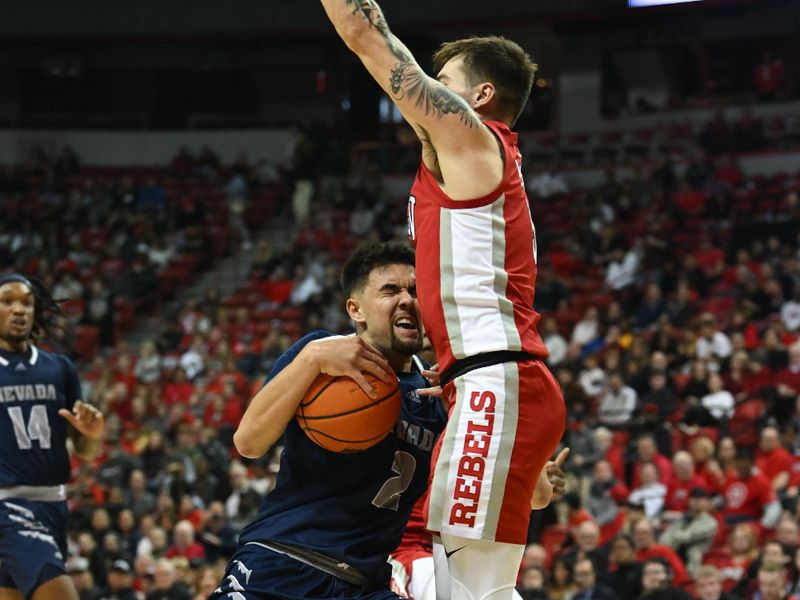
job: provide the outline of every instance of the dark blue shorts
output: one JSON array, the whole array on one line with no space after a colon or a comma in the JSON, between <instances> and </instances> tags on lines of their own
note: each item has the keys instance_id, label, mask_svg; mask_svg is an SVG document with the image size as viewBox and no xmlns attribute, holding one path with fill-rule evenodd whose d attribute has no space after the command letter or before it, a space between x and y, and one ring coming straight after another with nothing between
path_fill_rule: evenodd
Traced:
<instances>
[{"instance_id":1,"label":"dark blue shorts","mask_svg":"<svg viewBox=\"0 0 800 600\"><path fill-rule=\"evenodd\" d=\"M26 599L31 597L34 591L44 583L65 573L65 558L67 554L67 532L68 510L66 502L36 502L18 498L0 500L0 587L17 589Z\"/></svg>"},{"instance_id":2,"label":"dark blue shorts","mask_svg":"<svg viewBox=\"0 0 800 600\"><path fill-rule=\"evenodd\" d=\"M387 589L375 591L364 591L360 588L295 559L254 544L246 544L239 547L228 565L220 587L207 600L301 600L305 599L326 600L398 600L400 597Z\"/></svg>"}]
</instances>

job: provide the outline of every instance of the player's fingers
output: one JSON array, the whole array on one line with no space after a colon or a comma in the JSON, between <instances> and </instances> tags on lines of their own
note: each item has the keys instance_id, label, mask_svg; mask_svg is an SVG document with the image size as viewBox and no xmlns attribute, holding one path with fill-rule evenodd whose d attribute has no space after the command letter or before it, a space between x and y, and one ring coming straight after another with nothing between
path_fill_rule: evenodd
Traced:
<instances>
[{"instance_id":1,"label":"player's fingers","mask_svg":"<svg viewBox=\"0 0 800 600\"><path fill-rule=\"evenodd\" d=\"M564 447L558 455L555 460L556 465L561 466L569 455L570 451L570 447Z\"/></svg>"},{"instance_id":2,"label":"player's fingers","mask_svg":"<svg viewBox=\"0 0 800 600\"><path fill-rule=\"evenodd\" d=\"M362 389L370 398L375 399L377 398L377 394L375 389L372 385L360 370L354 370L349 373L349 375Z\"/></svg>"},{"instance_id":3,"label":"player's fingers","mask_svg":"<svg viewBox=\"0 0 800 600\"><path fill-rule=\"evenodd\" d=\"M389 373L378 364L368 359L362 359L357 362L355 366L362 372L366 371L380 379L385 383L389 383L390 384L397 380L397 376L393 372Z\"/></svg>"},{"instance_id":4,"label":"player's fingers","mask_svg":"<svg viewBox=\"0 0 800 600\"><path fill-rule=\"evenodd\" d=\"M439 397L442 396L443 391L440 386L433 386L431 387L418 389L417 394L421 396Z\"/></svg>"},{"instance_id":5,"label":"player's fingers","mask_svg":"<svg viewBox=\"0 0 800 600\"><path fill-rule=\"evenodd\" d=\"M78 421L77 417L73 413L66 409L62 408L63 409L59 409L58 414L67 420L71 425L75 426Z\"/></svg>"},{"instance_id":6,"label":"player's fingers","mask_svg":"<svg viewBox=\"0 0 800 600\"><path fill-rule=\"evenodd\" d=\"M424 377L430 381L434 386L438 386L440 379L440 375L438 371L432 370L422 370L421 373Z\"/></svg>"}]
</instances>

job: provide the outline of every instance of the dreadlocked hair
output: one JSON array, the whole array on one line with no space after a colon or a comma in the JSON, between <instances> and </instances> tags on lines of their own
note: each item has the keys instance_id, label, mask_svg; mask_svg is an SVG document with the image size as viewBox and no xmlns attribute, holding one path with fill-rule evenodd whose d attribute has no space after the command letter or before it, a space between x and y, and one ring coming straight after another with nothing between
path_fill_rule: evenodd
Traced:
<instances>
[{"instance_id":1,"label":"dreadlocked hair","mask_svg":"<svg viewBox=\"0 0 800 600\"><path fill-rule=\"evenodd\" d=\"M60 323L63 313L59 301L55 299L48 288L38 278L23 276L18 274L0 275L0 285L13 282L21 283L30 289L34 298L34 322L31 334L32 340L38 340L45 337L56 339L55 333L57 329L63 331L64 327Z\"/></svg>"}]
</instances>

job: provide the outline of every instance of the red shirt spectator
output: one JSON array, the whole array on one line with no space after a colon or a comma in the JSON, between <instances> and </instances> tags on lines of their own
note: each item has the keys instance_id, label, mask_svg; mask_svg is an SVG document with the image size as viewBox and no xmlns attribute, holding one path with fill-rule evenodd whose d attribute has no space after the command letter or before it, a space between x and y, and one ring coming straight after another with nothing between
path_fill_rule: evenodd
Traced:
<instances>
[{"instance_id":1,"label":"red shirt spectator","mask_svg":"<svg viewBox=\"0 0 800 600\"><path fill-rule=\"evenodd\" d=\"M184 557L191 562L194 559L205 560L206 556L204 547L200 543L195 541L194 534L195 529L193 524L187 520L182 520L175 525L174 532L174 544L168 547L165 553L165 558L172 558L176 556L180 556Z\"/></svg>"},{"instance_id":2,"label":"red shirt spectator","mask_svg":"<svg viewBox=\"0 0 800 600\"><path fill-rule=\"evenodd\" d=\"M630 489L635 489L641 486L640 470L642 465L649 462L654 463L659 472L659 481L667 487L671 484L673 477L672 462L665 456L658 453L655 440L651 435L643 435L637 441L637 460L634 464Z\"/></svg>"},{"instance_id":3,"label":"red shirt spectator","mask_svg":"<svg viewBox=\"0 0 800 600\"><path fill-rule=\"evenodd\" d=\"M736 459L736 471L728 474L721 490L725 501L723 512L724 519L729 522L744 521L755 521L761 519L766 507L777 500L776 495L769 480L761 473L753 468L752 459L739 455Z\"/></svg>"},{"instance_id":4,"label":"red shirt spectator","mask_svg":"<svg viewBox=\"0 0 800 600\"><path fill-rule=\"evenodd\" d=\"M651 558L655 557L664 559L670 564L673 574L673 585L680 586L690 581L684 563L674 550L667 546L656 544L653 526L648 518L641 518L635 524L633 528L633 536L637 551L637 558L642 563Z\"/></svg>"},{"instance_id":5,"label":"red shirt spectator","mask_svg":"<svg viewBox=\"0 0 800 600\"><path fill-rule=\"evenodd\" d=\"M783 489L788 485L795 461L794 457L781 445L778 432L774 427L767 427L762 430L760 437L759 449L757 453L755 462L756 466L770 482L774 489Z\"/></svg>"},{"instance_id":6,"label":"red shirt spectator","mask_svg":"<svg viewBox=\"0 0 800 600\"><path fill-rule=\"evenodd\" d=\"M195 387L193 383L187 379L185 371L181 368L177 368L175 372L175 380L167 384L164 389L163 398L166 404L171 405L175 404L186 405L194 391Z\"/></svg>"}]
</instances>

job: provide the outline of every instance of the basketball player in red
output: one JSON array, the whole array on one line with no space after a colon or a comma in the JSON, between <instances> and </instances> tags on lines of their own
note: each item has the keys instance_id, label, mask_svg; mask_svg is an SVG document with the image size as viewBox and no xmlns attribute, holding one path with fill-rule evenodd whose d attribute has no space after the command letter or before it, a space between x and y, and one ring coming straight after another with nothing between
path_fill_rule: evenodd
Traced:
<instances>
[{"instance_id":1,"label":"basketball player in red","mask_svg":"<svg viewBox=\"0 0 800 600\"><path fill-rule=\"evenodd\" d=\"M535 234L521 173L521 157L511 128L522 110L530 93L536 67L518 45L499 37L465 39L444 44L434 57L435 80L425 74L407 48L392 34L375 0L320 0L339 35L387 93L422 141L422 159L408 205L408 230L417 251L417 283L421 314L437 355L450 417L445 434L441 438L430 492L428 528L441 534L449 569L451 599L510 599L523 552L530 516L530 501L538 476L563 435L565 411L559 386L544 364L547 351L535 327L540 316L532 309L537 268Z\"/></svg>"}]
</instances>

